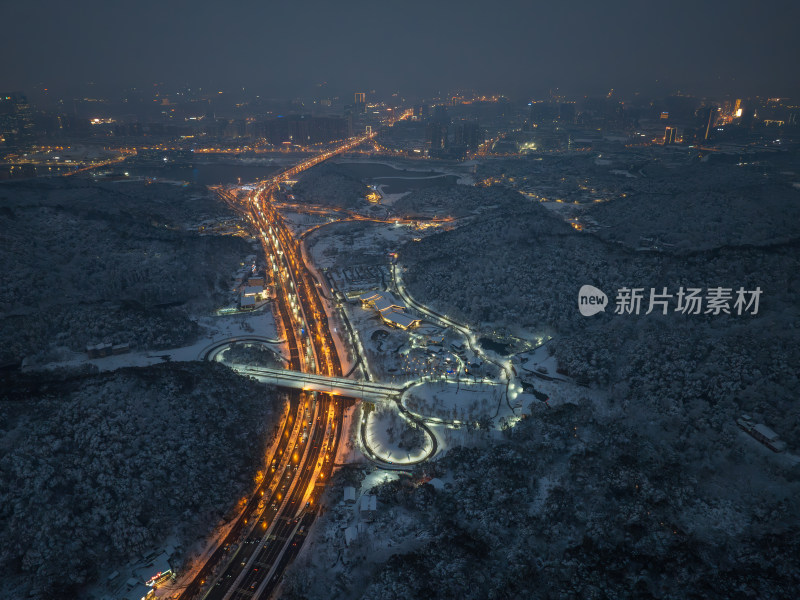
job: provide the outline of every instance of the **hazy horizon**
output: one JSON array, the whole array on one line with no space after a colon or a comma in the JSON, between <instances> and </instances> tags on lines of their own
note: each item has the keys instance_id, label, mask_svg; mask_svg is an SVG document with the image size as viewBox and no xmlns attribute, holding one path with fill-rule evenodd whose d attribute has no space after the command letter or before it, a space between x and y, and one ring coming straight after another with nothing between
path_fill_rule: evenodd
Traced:
<instances>
[{"instance_id":1,"label":"hazy horizon","mask_svg":"<svg viewBox=\"0 0 800 600\"><path fill-rule=\"evenodd\" d=\"M313 96L320 82L327 82L328 95L346 97L356 90L429 97L456 88L471 88L486 93L503 93L513 97L535 96L557 87L565 94L603 94L612 88L623 94L656 94L680 89L696 95L796 96L800 83L792 76L795 56L800 55L800 38L792 31L800 13L799 5L781 0L757 5L738 0L724 3L649 5L626 1L607 4L581 1L568 4L508 1L482 6L447 1L433 5L419 2L403 3L402 9L359 1L342 5L310 1L275 6L248 2L228 7L205 1L106 3L89 0L76 5L46 0L36 0L0 7L3 22L10 24L0 42L0 49L7 58L0 67L0 89L30 92L43 88L66 97L93 81L102 95L124 87L146 87L157 81L171 88L185 85L225 89L242 87L269 97Z\"/></svg>"}]
</instances>

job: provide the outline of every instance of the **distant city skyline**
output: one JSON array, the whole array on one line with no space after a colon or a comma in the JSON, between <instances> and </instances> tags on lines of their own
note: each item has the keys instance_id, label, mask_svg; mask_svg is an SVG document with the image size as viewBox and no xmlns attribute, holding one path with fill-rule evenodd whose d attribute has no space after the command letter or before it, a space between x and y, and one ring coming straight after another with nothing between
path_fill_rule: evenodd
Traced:
<instances>
[{"instance_id":1,"label":"distant city skyline","mask_svg":"<svg viewBox=\"0 0 800 600\"><path fill-rule=\"evenodd\" d=\"M408 2L398 8L359 1L343 5L314 1L274 4L247 2L232 7L206 1L158 3L112 4L88 0L75 5L46 0L3 5L0 16L6 25L0 44L0 89L25 91L35 97L42 88L67 97L92 81L101 95L129 86L144 87L159 81L170 88L185 85L225 89L241 87L269 97L314 97L321 82L327 82L328 95L352 99L354 92L375 90L385 97L392 91L427 97L459 87L520 97L539 95L554 87L566 94L602 94L613 88L620 93L662 94L680 89L696 95L789 96L800 93L795 67L800 41L794 30L800 13L797 3L779 0L758 4L741 1L647 5L628 1L603 3L581 1L566 3L503 1L485 5Z\"/></svg>"}]
</instances>

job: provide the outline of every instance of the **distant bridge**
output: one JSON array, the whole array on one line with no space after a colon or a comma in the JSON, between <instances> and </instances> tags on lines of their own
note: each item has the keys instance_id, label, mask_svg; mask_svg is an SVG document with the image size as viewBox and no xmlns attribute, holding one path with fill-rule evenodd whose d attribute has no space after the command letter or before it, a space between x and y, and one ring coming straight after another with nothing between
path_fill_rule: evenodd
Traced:
<instances>
[{"instance_id":1,"label":"distant bridge","mask_svg":"<svg viewBox=\"0 0 800 600\"><path fill-rule=\"evenodd\" d=\"M359 380L316 374L307 373L279 368L256 367L243 365L229 364L232 369L244 375L248 375L278 386L328 393L334 395L359 398L370 401L380 401L392 396L399 396L405 387L397 385Z\"/></svg>"}]
</instances>

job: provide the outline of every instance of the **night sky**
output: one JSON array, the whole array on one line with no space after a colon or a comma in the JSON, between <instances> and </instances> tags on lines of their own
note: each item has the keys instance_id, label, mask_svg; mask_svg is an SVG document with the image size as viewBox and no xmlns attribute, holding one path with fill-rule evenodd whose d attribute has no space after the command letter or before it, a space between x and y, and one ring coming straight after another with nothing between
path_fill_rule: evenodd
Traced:
<instances>
[{"instance_id":1,"label":"night sky","mask_svg":"<svg viewBox=\"0 0 800 600\"><path fill-rule=\"evenodd\" d=\"M558 87L566 93L604 93L613 87L622 93L685 90L696 94L791 95L800 91L797 62L800 52L800 2L792 1L591 1L539 2L530 0L361 2L301 1L220 2L171 0L103 1L27 0L0 4L1 37L0 90L32 90L38 85L66 93L92 80L101 91L160 83L229 89L240 86L274 97L314 94L316 84L328 81L326 96L375 89L380 94L398 90L405 94L429 96L457 87L522 96Z\"/></svg>"}]
</instances>

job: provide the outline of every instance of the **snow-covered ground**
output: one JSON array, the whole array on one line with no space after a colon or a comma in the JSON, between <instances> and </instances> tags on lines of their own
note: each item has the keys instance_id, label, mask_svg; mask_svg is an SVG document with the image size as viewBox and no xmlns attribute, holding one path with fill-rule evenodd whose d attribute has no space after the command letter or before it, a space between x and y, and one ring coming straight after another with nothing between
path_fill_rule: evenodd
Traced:
<instances>
[{"instance_id":1,"label":"snow-covered ground","mask_svg":"<svg viewBox=\"0 0 800 600\"><path fill-rule=\"evenodd\" d=\"M39 368L77 367L83 364L92 364L102 371L110 371L125 367L139 367L160 363L167 360L176 361L186 361L201 360L205 352L219 342L238 338L255 337L269 339L274 345L274 349L286 354L279 339L274 318L269 306L259 311L223 316L205 316L197 318L197 323L204 330L193 344L183 347L160 350L138 351L98 358L88 358L85 353L72 352L69 359L56 363L50 363Z\"/></svg>"},{"instance_id":2,"label":"snow-covered ground","mask_svg":"<svg viewBox=\"0 0 800 600\"><path fill-rule=\"evenodd\" d=\"M416 163L404 161L384 160L369 160L346 158L341 158L336 161L337 163L364 164L376 164L388 166L402 174L406 173L413 174L408 179L429 177L432 170L431 163ZM458 177L457 183L461 185L474 185L475 180L470 171L477 164L476 161L468 161L455 165L445 165L437 162L435 172L437 177L450 175ZM414 173L419 173L419 177L414 177ZM389 177L381 176L380 179L385 179ZM369 176L364 179L371 179Z\"/></svg>"},{"instance_id":3,"label":"snow-covered ground","mask_svg":"<svg viewBox=\"0 0 800 600\"><path fill-rule=\"evenodd\" d=\"M344 412L341 437L334 461L335 465L351 463L364 462L365 458L360 452L356 443L357 437L357 433L356 429L359 424L357 416L359 413L359 405L355 403L351 406L346 408Z\"/></svg>"},{"instance_id":4,"label":"snow-covered ground","mask_svg":"<svg viewBox=\"0 0 800 600\"><path fill-rule=\"evenodd\" d=\"M355 489L355 503L344 502L342 495L343 486L336 486L328 492L326 509L310 532L298 556L290 567L284 580L284 588L303 589L306 597L325 598L334 597L339 586L338 579L344 577L350 580L367 582L374 569L394 555L412 551L427 541L426 535L408 512L401 509L394 509L385 515L379 512L376 519L361 510L361 497L374 491L377 485L397 480L400 476L395 473L377 470L369 471L360 483L350 482Z\"/></svg>"},{"instance_id":5,"label":"snow-covered ground","mask_svg":"<svg viewBox=\"0 0 800 600\"><path fill-rule=\"evenodd\" d=\"M404 242L423 235L422 231L411 225L403 224L357 221L339 222L321 227L311 234L306 242L311 260L319 268L336 268L353 264L347 257L359 254L360 260L355 264L373 262L364 259L374 257L385 263L387 251L396 249ZM345 257L344 263L339 257Z\"/></svg>"},{"instance_id":6,"label":"snow-covered ground","mask_svg":"<svg viewBox=\"0 0 800 600\"><path fill-rule=\"evenodd\" d=\"M514 357L514 365L521 377L526 371L539 373L548 377L568 381L567 377L557 373L558 365L556 357L551 355L547 345L543 345L529 352L519 354Z\"/></svg>"},{"instance_id":7,"label":"snow-covered ground","mask_svg":"<svg viewBox=\"0 0 800 600\"><path fill-rule=\"evenodd\" d=\"M414 464L424 459L429 455L433 448L432 442L422 429L397 410L393 403L387 402L375 410L369 411L366 417L365 440L372 452L380 459L395 465Z\"/></svg>"},{"instance_id":8,"label":"snow-covered ground","mask_svg":"<svg viewBox=\"0 0 800 600\"><path fill-rule=\"evenodd\" d=\"M500 419L519 414L519 410L513 412L506 402L506 386L493 382L467 382L438 381L419 384L407 390L402 399L404 407L416 415L428 419L434 419L457 424L464 424L468 422L476 422L485 417ZM514 399L511 406L520 409L528 394L522 394Z\"/></svg>"},{"instance_id":9,"label":"snow-covered ground","mask_svg":"<svg viewBox=\"0 0 800 600\"><path fill-rule=\"evenodd\" d=\"M280 212L284 217L289 225L293 233L296 235L314 226L327 222L328 220L325 216L314 214L309 214L292 211L284 210Z\"/></svg>"},{"instance_id":10,"label":"snow-covered ground","mask_svg":"<svg viewBox=\"0 0 800 600\"><path fill-rule=\"evenodd\" d=\"M377 186L377 190L381 197L381 204L388 206L392 205L398 200L402 198L412 192L406 192L390 194L384 189L388 187L388 184L382 184Z\"/></svg>"}]
</instances>

